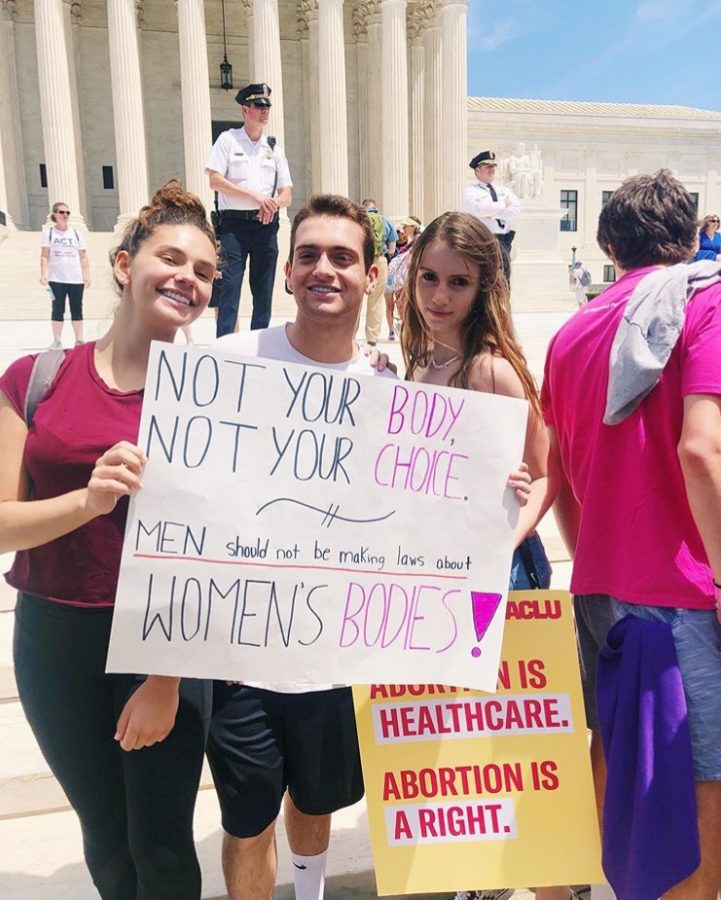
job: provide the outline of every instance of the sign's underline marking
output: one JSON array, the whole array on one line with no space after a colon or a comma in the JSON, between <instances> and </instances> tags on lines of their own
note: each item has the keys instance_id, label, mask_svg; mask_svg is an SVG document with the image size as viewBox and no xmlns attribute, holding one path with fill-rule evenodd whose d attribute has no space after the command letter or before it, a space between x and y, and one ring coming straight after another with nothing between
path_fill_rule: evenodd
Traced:
<instances>
[{"instance_id":1,"label":"sign's underline marking","mask_svg":"<svg viewBox=\"0 0 721 900\"><path fill-rule=\"evenodd\" d=\"M134 553L132 558L176 561L188 561L211 564L279 569L293 569L323 571L342 572L357 574L367 574L400 577L424 578L467 581L466 577L462 575L450 575L438 574L425 571L417 573L409 572L391 572L375 569L359 569L339 567L293 564L256 562L229 560L220 560L197 557L157 554Z\"/></svg>"}]
</instances>

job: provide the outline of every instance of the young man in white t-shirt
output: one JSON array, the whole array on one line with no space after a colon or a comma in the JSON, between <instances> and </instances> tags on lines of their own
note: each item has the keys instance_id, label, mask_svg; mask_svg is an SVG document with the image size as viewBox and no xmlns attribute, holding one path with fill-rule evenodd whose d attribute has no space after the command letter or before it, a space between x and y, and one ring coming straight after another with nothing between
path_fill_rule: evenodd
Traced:
<instances>
[{"instance_id":1,"label":"young man in white t-shirt","mask_svg":"<svg viewBox=\"0 0 721 900\"><path fill-rule=\"evenodd\" d=\"M320 900L323 896L325 866L332 812L358 801L364 793L351 691L346 686L245 683L241 685L216 682L208 755L220 801L224 828L223 865L229 900L271 900L276 870L275 823L285 793L284 820L293 859L296 900ZM285 267L287 285L298 303L295 321L276 327L224 336L213 344L216 350L320 366L355 374L393 376L392 372L375 368L353 340L356 323L363 298L373 290L378 276L371 225L365 210L344 197L327 195L314 197L297 213L291 229L290 257Z\"/></svg>"}]
</instances>

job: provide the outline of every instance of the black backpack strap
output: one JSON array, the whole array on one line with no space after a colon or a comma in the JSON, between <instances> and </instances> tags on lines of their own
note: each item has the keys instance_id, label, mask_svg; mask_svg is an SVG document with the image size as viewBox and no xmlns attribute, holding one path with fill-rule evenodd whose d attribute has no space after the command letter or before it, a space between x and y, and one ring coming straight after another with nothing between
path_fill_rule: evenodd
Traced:
<instances>
[{"instance_id":1,"label":"black backpack strap","mask_svg":"<svg viewBox=\"0 0 721 900\"><path fill-rule=\"evenodd\" d=\"M38 354L34 362L27 388L24 407L24 417L27 427L31 426L37 406L51 386L65 357L65 349L50 349Z\"/></svg>"}]
</instances>

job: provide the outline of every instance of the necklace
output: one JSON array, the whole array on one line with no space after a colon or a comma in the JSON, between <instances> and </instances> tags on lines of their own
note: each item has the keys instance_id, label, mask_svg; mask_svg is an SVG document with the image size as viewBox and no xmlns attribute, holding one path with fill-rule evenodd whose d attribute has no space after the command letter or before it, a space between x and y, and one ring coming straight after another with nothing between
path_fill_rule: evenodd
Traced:
<instances>
[{"instance_id":1,"label":"necklace","mask_svg":"<svg viewBox=\"0 0 721 900\"><path fill-rule=\"evenodd\" d=\"M461 354L456 354L448 359L448 360L442 363L437 362L434 355L432 354L429 360L432 367L437 370L442 370L447 368L455 362L459 361Z\"/></svg>"}]
</instances>

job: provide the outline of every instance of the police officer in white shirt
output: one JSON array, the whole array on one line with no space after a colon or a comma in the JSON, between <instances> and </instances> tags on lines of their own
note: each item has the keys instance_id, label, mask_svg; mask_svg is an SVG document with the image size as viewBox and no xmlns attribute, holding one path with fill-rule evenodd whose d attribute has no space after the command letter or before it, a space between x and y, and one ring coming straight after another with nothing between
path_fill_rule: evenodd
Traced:
<instances>
[{"instance_id":1,"label":"police officer in white shirt","mask_svg":"<svg viewBox=\"0 0 721 900\"><path fill-rule=\"evenodd\" d=\"M469 164L474 171L477 179L475 184L467 186L462 192L461 211L473 215L482 221L496 237L501 247L504 273L510 283L510 254L512 241L515 235L514 222L520 211L520 201L510 189L502 185L493 186L497 166L496 155L493 151L486 150L476 155Z\"/></svg>"},{"instance_id":2,"label":"police officer in white shirt","mask_svg":"<svg viewBox=\"0 0 721 900\"><path fill-rule=\"evenodd\" d=\"M217 231L222 247L222 277L216 284L218 306L217 337L234 332L238 313L240 294L246 262L250 256L249 280L253 301L251 329L268 328L271 316L272 295L278 252L278 210L289 206L292 200L292 183L288 165L283 149L263 133L269 117L271 88L265 83L248 85L238 92L236 99L243 109L244 126L222 132L215 143L206 166L211 189L216 192Z\"/></svg>"}]
</instances>

